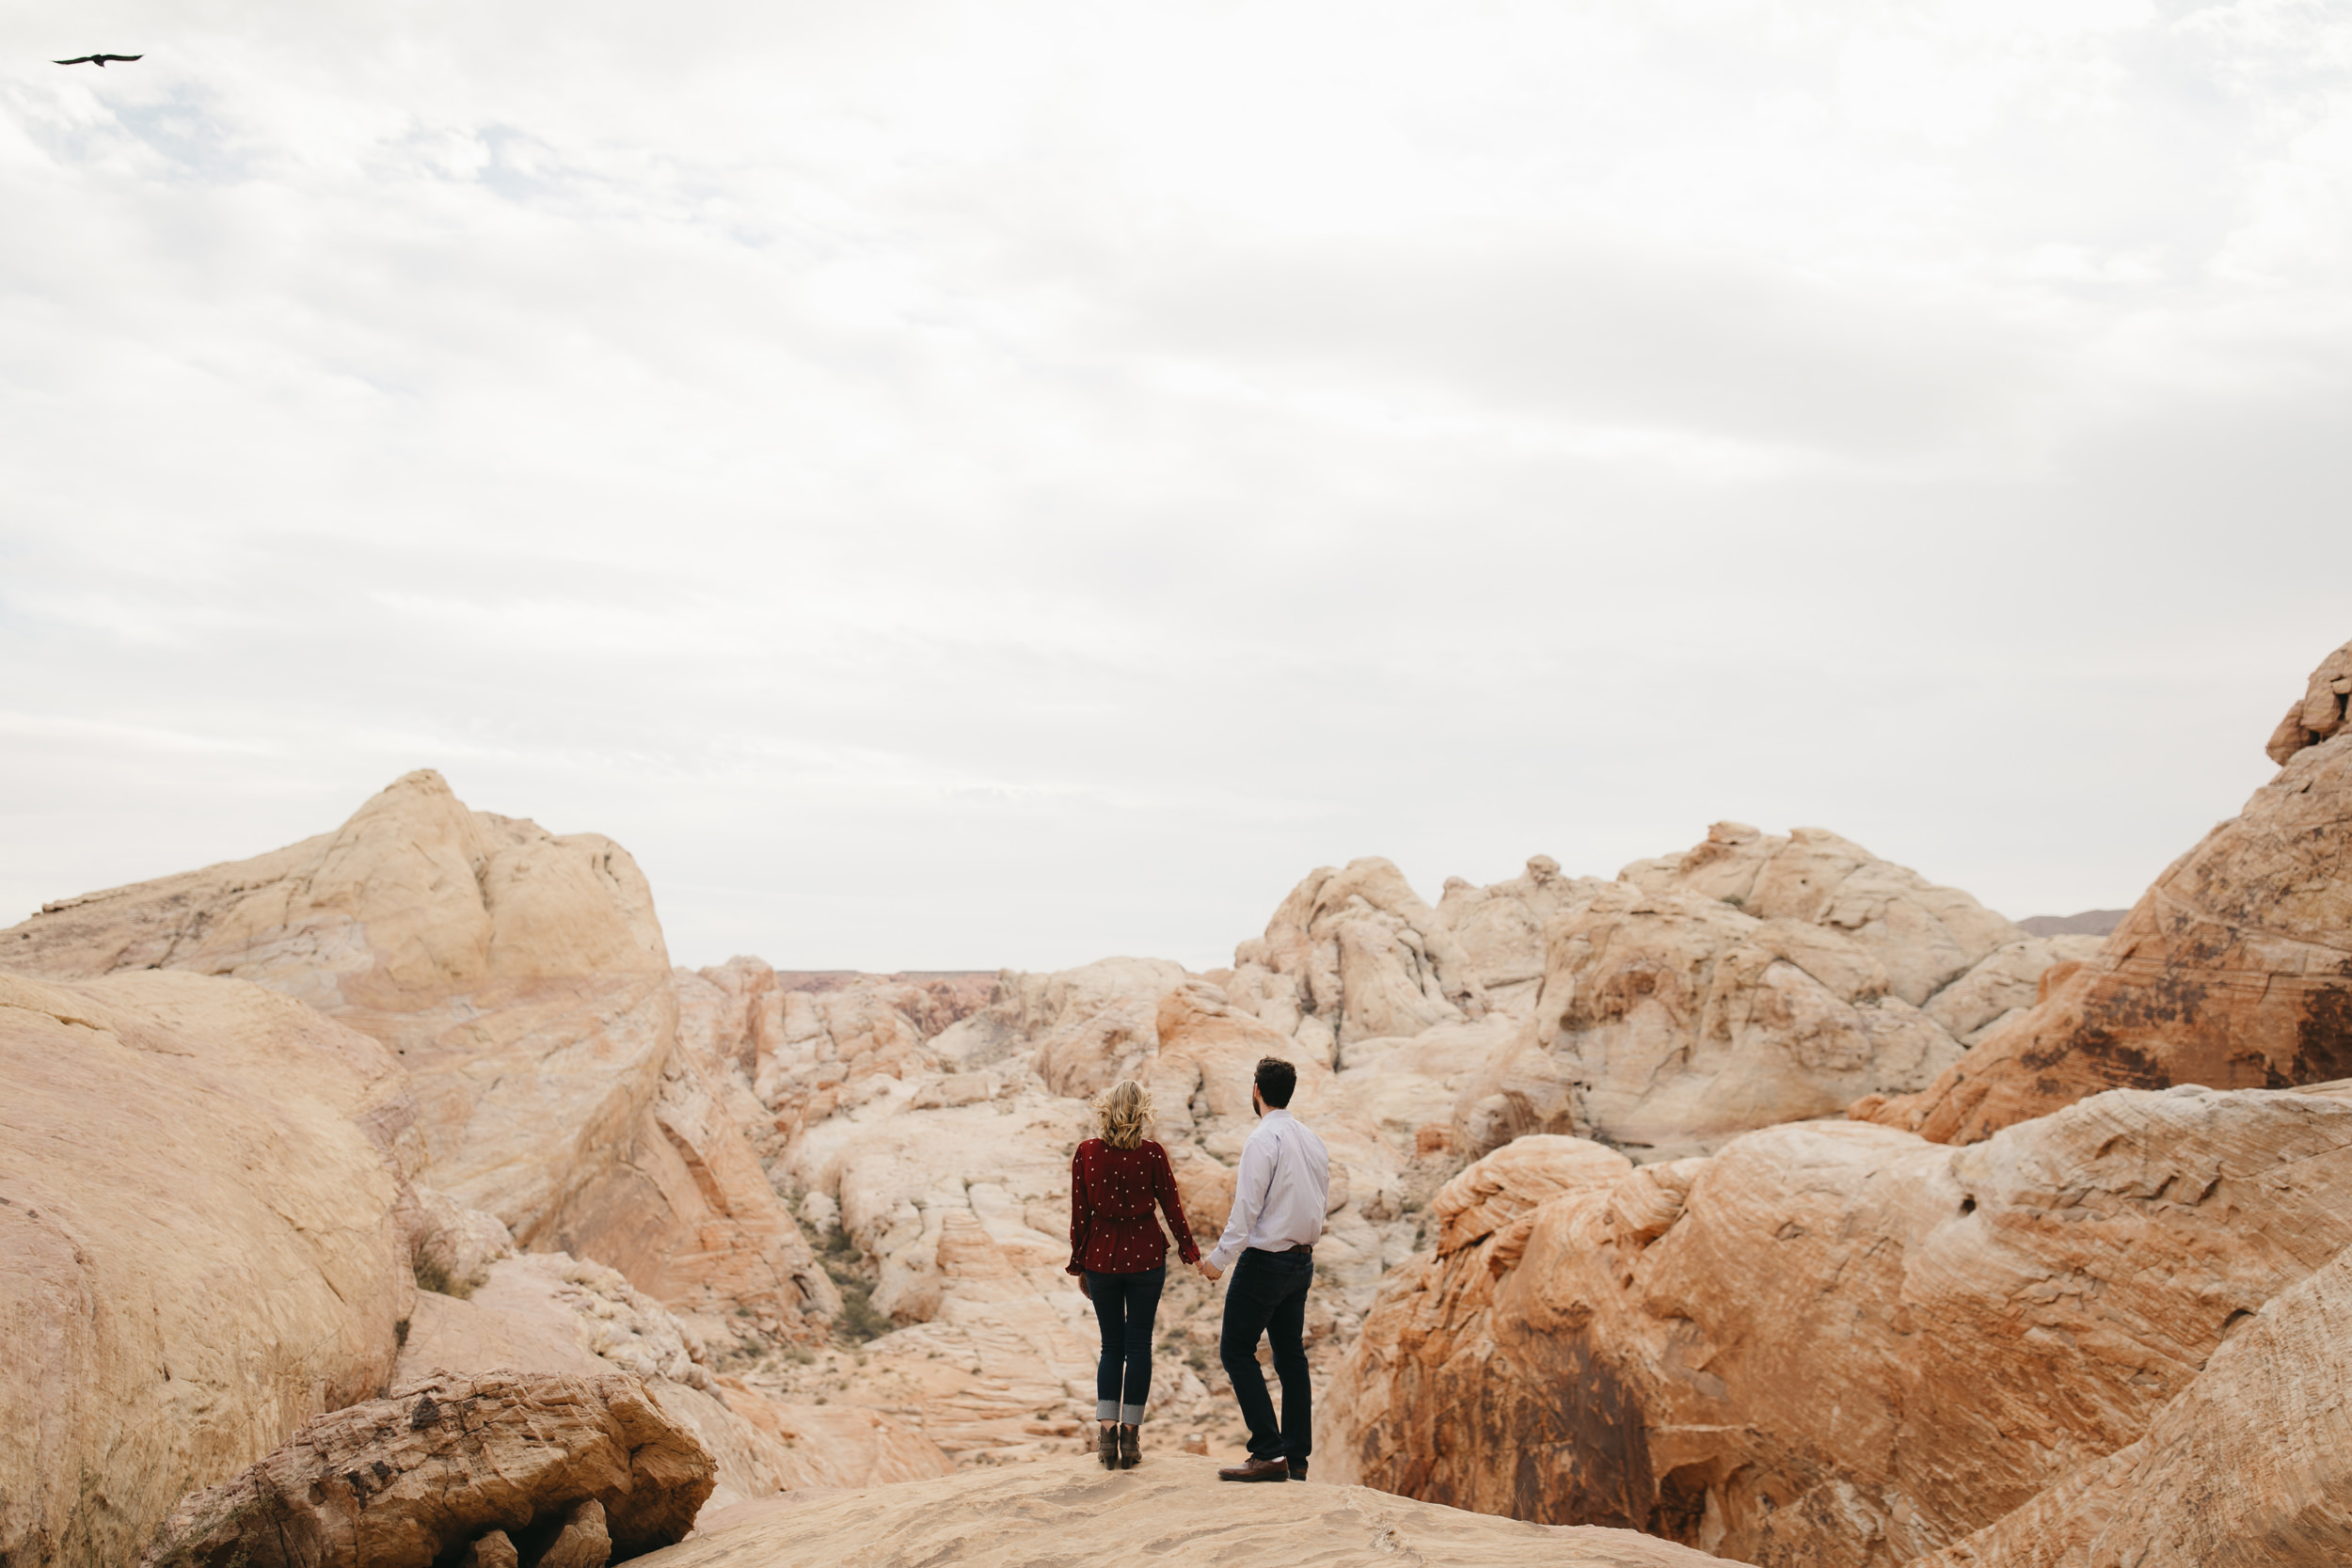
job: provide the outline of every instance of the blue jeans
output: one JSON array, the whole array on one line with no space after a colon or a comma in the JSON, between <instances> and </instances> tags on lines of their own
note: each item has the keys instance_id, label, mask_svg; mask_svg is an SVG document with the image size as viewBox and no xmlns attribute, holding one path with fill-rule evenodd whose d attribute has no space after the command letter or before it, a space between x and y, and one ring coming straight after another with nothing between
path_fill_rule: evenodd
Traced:
<instances>
[{"instance_id":1,"label":"blue jeans","mask_svg":"<svg viewBox=\"0 0 2352 1568\"><path fill-rule=\"evenodd\" d=\"M1165 1264L1151 1271L1128 1274L1088 1273L1085 1276L1101 1332L1102 1345L1097 1376L1097 1419L1135 1425L1141 1422L1151 1386L1152 1330L1167 1275Z\"/></svg>"},{"instance_id":2,"label":"blue jeans","mask_svg":"<svg viewBox=\"0 0 2352 1568\"><path fill-rule=\"evenodd\" d=\"M1311 1253L1304 1250L1276 1253L1246 1248L1235 1262L1225 1297L1219 1359L1240 1403L1248 1433L1248 1452L1254 1461L1282 1456L1302 1473L1311 1450L1311 1408L1309 1363L1302 1345L1306 1293L1312 1279ZM1279 1424L1255 1354L1262 1334L1269 1341L1282 1396Z\"/></svg>"}]
</instances>

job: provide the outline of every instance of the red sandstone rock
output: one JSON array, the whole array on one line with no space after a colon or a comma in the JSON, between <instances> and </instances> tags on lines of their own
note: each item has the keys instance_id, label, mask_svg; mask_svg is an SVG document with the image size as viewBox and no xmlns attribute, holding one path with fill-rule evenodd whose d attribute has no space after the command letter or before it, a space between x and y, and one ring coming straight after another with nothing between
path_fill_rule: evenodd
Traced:
<instances>
[{"instance_id":1,"label":"red sandstone rock","mask_svg":"<svg viewBox=\"0 0 2352 1568\"><path fill-rule=\"evenodd\" d=\"M2082 1469L1986 1529L1917 1562L1914 1568L2265 1568L2280 1564L2336 1564L2352 1561L2352 1254L2344 1254L2241 1321L2198 1378L2153 1419L2145 1437Z\"/></svg>"},{"instance_id":2,"label":"red sandstone rock","mask_svg":"<svg viewBox=\"0 0 2352 1568\"><path fill-rule=\"evenodd\" d=\"M1582 1171L1502 1149L1457 1179L1501 1224L1449 1225L1438 1249L1395 1270L1325 1402L1316 1472L1449 1504L1550 1522L1633 1526L1748 1561L1842 1568L1899 1562L1956 1543L2147 1435L2249 1314L2261 1316L2352 1243L2352 1092L2222 1091L2110 1092L1957 1150L1888 1129L1838 1121L1775 1128L1740 1137L1713 1157L1644 1167L1613 1180L1581 1145ZM2309 1455L2329 1429L2280 1405L2304 1430L2284 1451ZM1513 1217L1506 1197L1516 1187L1536 1202Z\"/></svg>"},{"instance_id":3,"label":"red sandstone rock","mask_svg":"<svg viewBox=\"0 0 2352 1568\"><path fill-rule=\"evenodd\" d=\"M475 1549L478 1560L521 1556L547 1568L603 1568L609 1554L625 1560L684 1538L711 1486L714 1463L690 1433L667 1419L634 1377L616 1374L591 1378L494 1371L471 1377L435 1377L312 1419L278 1450L230 1481L185 1497L141 1560L141 1568L314 1568L326 1564L367 1564L371 1568L426 1568L498 1532L508 1540Z\"/></svg>"},{"instance_id":4,"label":"red sandstone rock","mask_svg":"<svg viewBox=\"0 0 2352 1568\"><path fill-rule=\"evenodd\" d=\"M2266 754L2276 763L2284 768L2298 752L2331 738L2347 727L2347 710L2352 708L2352 643L2347 643L2328 657L2311 675L2304 697L2290 707L2265 746Z\"/></svg>"},{"instance_id":5,"label":"red sandstone rock","mask_svg":"<svg viewBox=\"0 0 2352 1568\"><path fill-rule=\"evenodd\" d=\"M2249 800L2240 816L2221 824L2163 874L2090 962L2062 975L2055 972L2038 1006L1979 1043L1919 1094L1861 1099L1851 1112L1856 1117L1915 1130L1931 1139L1963 1144L2109 1087L2195 1084L2222 1088L2311 1084L2352 1076L2352 732L2341 727L2344 690L2352 690L2352 643L2315 672L2308 697L2290 716L2302 738L2271 742L2282 770Z\"/></svg>"}]
</instances>

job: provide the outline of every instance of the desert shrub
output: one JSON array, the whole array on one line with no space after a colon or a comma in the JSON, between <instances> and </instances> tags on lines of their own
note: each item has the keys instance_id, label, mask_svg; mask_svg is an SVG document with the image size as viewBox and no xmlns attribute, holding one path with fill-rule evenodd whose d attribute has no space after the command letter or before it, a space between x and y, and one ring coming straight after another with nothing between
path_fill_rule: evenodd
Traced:
<instances>
[{"instance_id":1,"label":"desert shrub","mask_svg":"<svg viewBox=\"0 0 2352 1568\"><path fill-rule=\"evenodd\" d=\"M414 1274L418 1287L427 1291L458 1299L469 1299L475 1289L473 1281L453 1277L437 1257L424 1256L415 1261Z\"/></svg>"},{"instance_id":2,"label":"desert shrub","mask_svg":"<svg viewBox=\"0 0 2352 1568\"><path fill-rule=\"evenodd\" d=\"M862 1282L842 1284L843 1309L836 1324L837 1336L851 1343L863 1343L891 1331L894 1326L890 1320L872 1306L868 1290Z\"/></svg>"}]
</instances>

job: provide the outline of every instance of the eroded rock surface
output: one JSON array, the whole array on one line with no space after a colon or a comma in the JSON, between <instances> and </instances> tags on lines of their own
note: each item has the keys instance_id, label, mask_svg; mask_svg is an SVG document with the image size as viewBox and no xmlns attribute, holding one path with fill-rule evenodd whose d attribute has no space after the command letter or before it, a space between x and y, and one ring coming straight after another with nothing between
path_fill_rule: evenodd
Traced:
<instances>
[{"instance_id":1,"label":"eroded rock surface","mask_svg":"<svg viewBox=\"0 0 2352 1568\"><path fill-rule=\"evenodd\" d=\"M2290 707L2266 744L2265 752L2272 761L2284 768L2301 751L2331 739L2347 728L2347 714L2352 711L2352 643L2347 643L2326 657L2309 677L2303 697Z\"/></svg>"},{"instance_id":2,"label":"eroded rock surface","mask_svg":"<svg viewBox=\"0 0 2352 1568\"><path fill-rule=\"evenodd\" d=\"M1529 879L1521 901L1540 888L1549 900L1538 990L1512 1047L1495 1052L1462 1089L1453 1118L1458 1145L1475 1154L1529 1132L1589 1133L1650 1160L1699 1153L1754 1127L1838 1114L1857 1097L1926 1085L1975 1041L2032 1005L2041 976L2064 957L2096 949L2081 938L2034 939L1957 890L1938 886L1821 829L1773 837L1740 824L1717 823L1703 843L1680 857L1636 863L1613 882ZM1465 913L1492 907L1462 894L1449 895Z\"/></svg>"},{"instance_id":3,"label":"eroded rock surface","mask_svg":"<svg viewBox=\"0 0 2352 1568\"><path fill-rule=\"evenodd\" d=\"M2249 1568L2352 1561L2352 1254L2341 1256L2240 1323L2192 1385L2156 1415L2145 1436L2068 1478L1988 1528L1918 1562L1917 1568Z\"/></svg>"},{"instance_id":4,"label":"eroded rock surface","mask_svg":"<svg viewBox=\"0 0 2352 1568\"><path fill-rule=\"evenodd\" d=\"M497 1214L521 1244L598 1258L682 1307L724 1313L743 1306L774 1335L806 1336L803 1313L832 1305L819 1271L698 1064L675 1051L676 995L649 887L624 848L598 834L553 836L531 822L467 810L437 772L419 771L393 783L336 832L257 858L64 901L0 936L0 967L66 978L160 968L246 978L300 1000L389 1045L413 1083L432 1184L466 1206Z\"/></svg>"},{"instance_id":5,"label":"eroded rock surface","mask_svg":"<svg viewBox=\"0 0 2352 1568\"><path fill-rule=\"evenodd\" d=\"M1414 1035L1431 1026L1483 1017L1489 1006L1482 979L1450 923L1414 893L1393 863L1373 856L1352 862L1343 870L1321 868L1310 874L1277 909L1263 937L1240 943L1227 989L1233 999L1281 1033L1295 1037L1308 1053L1335 1063L1340 1048L1356 1040Z\"/></svg>"},{"instance_id":6,"label":"eroded rock surface","mask_svg":"<svg viewBox=\"0 0 2352 1568\"><path fill-rule=\"evenodd\" d=\"M1328 1398L1331 1472L1422 1498L1528 1518L1640 1527L1741 1560L1834 1565L1897 1563L1952 1544L2145 1436L2238 1327L2330 1262L2352 1239L2352 1093L2176 1090L2109 1092L1962 1149L1850 1121L1779 1127L1740 1137L1714 1156L1647 1165L1613 1178L1602 1152L1568 1142L1547 1163L1508 1148L1457 1179L1448 1211L1502 1222L1449 1225L1437 1251L1395 1272ZM1539 1201L1511 1213L1513 1187Z\"/></svg>"},{"instance_id":7,"label":"eroded rock surface","mask_svg":"<svg viewBox=\"0 0 2352 1568\"><path fill-rule=\"evenodd\" d=\"M763 1516L696 1538L645 1559L645 1568L742 1568L787 1562L841 1564L852 1568L930 1561L998 1568L1051 1562L1073 1568L1101 1568L1159 1559L1200 1565L1439 1563L1464 1568L1684 1568L1712 1560L1687 1548L1627 1531L1538 1526L1444 1508L1352 1486L1290 1485L1219 1486L1212 1460L1154 1453L1136 1470L1106 1474L1089 1459L1065 1458L1012 1470L987 1470L912 1486L865 1489L778 1504Z\"/></svg>"},{"instance_id":8,"label":"eroded rock surface","mask_svg":"<svg viewBox=\"0 0 2352 1568\"><path fill-rule=\"evenodd\" d=\"M894 1415L860 1408L779 1404L737 1377L713 1370L707 1347L692 1326L632 1287L617 1272L562 1254L534 1254L499 1259L463 1300L430 1292L420 1295L394 1377L404 1383L494 1370L593 1376L620 1371L638 1377L664 1416L700 1440L717 1465L707 1507L720 1510L791 1489L911 1480L944 1474L954 1466L937 1447Z\"/></svg>"},{"instance_id":9,"label":"eroded rock surface","mask_svg":"<svg viewBox=\"0 0 2352 1568\"><path fill-rule=\"evenodd\" d=\"M192 1495L176 1509L140 1560L142 1568L212 1568L236 1560L259 1568L308 1568L326 1563L366 1563L374 1568L429 1568L479 1544L475 1558L589 1568L638 1556L684 1538L712 1486L715 1463L690 1433L668 1418L634 1377L490 1372L469 1377L436 1377L394 1387L389 1398L355 1404L311 1419L275 1452L227 1482Z\"/></svg>"},{"instance_id":10,"label":"eroded rock surface","mask_svg":"<svg viewBox=\"0 0 2352 1568\"><path fill-rule=\"evenodd\" d=\"M403 1188L420 1156L405 1081L383 1045L273 992L237 981L143 972L66 985L0 974L0 1561L23 1565L127 1562L182 1494L254 1461L309 1416L377 1391L392 1370L399 1324L414 1297Z\"/></svg>"},{"instance_id":11,"label":"eroded rock surface","mask_svg":"<svg viewBox=\"0 0 2352 1568\"><path fill-rule=\"evenodd\" d=\"M2291 719L2299 739L2271 742L2281 769L2246 806L2168 869L2089 961L2050 972L2038 1006L1985 1038L1918 1094L1861 1100L1855 1117L1912 1129L1941 1142L1967 1142L2109 1087L2195 1084L2222 1088L2291 1085L2352 1077L2352 733L2342 729L2341 712L2352 675L2352 643L2323 663Z\"/></svg>"}]
</instances>

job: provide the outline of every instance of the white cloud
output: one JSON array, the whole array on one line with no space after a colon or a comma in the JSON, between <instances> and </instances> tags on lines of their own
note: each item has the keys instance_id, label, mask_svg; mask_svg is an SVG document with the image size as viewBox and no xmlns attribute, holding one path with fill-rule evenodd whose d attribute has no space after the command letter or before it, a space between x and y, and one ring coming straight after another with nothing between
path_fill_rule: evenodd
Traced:
<instances>
[{"instance_id":1,"label":"white cloud","mask_svg":"<svg viewBox=\"0 0 2352 1568\"><path fill-rule=\"evenodd\" d=\"M2311 661L2346 636L2340 418L2351 361L2344 146L2352 25L2324 4L1366 5L409 6L388 11L132 0L0 24L0 421L1 911L320 832L406 767L440 764L477 805L615 834L647 861L680 956L882 966L1071 962L1117 948L1211 962L1314 863L1389 852L1419 879L1502 876L1537 849L1591 871L1692 840L1712 816L1829 824L2020 913L2125 899L2261 776L2260 739ZM149 55L103 75L45 63L96 46Z\"/></svg>"}]
</instances>

